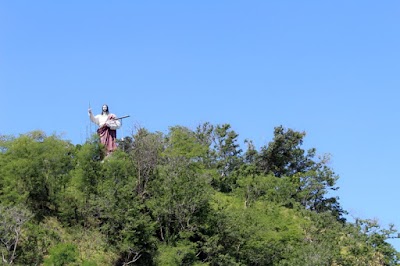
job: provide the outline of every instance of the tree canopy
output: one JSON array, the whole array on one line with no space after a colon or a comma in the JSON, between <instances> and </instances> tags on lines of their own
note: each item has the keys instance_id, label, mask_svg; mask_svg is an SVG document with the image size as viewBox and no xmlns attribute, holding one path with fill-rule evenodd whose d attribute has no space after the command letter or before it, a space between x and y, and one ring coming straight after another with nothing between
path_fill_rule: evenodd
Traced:
<instances>
[{"instance_id":1,"label":"tree canopy","mask_svg":"<svg viewBox=\"0 0 400 266\"><path fill-rule=\"evenodd\" d=\"M306 133L278 126L274 130L273 139L257 150L250 140L246 140L247 150L243 151L237 134L229 124L215 125L204 123L193 130L183 126L171 126L166 134L141 128L118 143L119 148L111 156L105 157L104 149L95 135L82 145L75 145L55 135L48 136L39 130L16 136L0 136L0 243L1 259L4 265L253 265L327 265L331 266L378 265L399 265L399 253L386 240L398 236L395 227L383 228L374 220L360 218L353 222L345 220L346 213L335 194L339 177L329 165L329 156L317 154L316 148L304 149L303 144Z\"/></svg>"}]
</instances>

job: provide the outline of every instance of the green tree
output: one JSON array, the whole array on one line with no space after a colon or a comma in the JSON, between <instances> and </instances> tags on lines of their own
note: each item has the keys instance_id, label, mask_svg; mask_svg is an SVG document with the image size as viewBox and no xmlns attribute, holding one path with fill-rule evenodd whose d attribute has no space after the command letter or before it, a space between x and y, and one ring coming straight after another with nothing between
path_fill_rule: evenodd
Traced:
<instances>
[{"instance_id":1,"label":"green tree","mask_svg":"<svg viewBox=\"0 0 400 266\"><path fill-rule=\"evenodd\" d=\"M76 262L78 258L79 253L77 248L74 244L70 243L60 243L50 249L50 255L49 257L45 259L44 264L46 266L58 266L71 265L71 264Z\"/></svg>"},{"instance_id":2,"label":"green tree","mask_svg":"<svg viewBox=\"0 0 400 266\"><path fill-rule=\"evenodd\" d=\"M295 210L289 210L272 203L262 202L256 202L249 207L245 206L240 198L219 193L216 193L212 199L212 207L214 211L210 217L210 224L206 233L205 242L202 248L203 252L203 260L211 265L250 265L274 265L282 259L286 254L287 248L294 245L300 241L302 237L301 224L305 222L295 214Z\"/></svg>"},{"instance_id":3,"label":"green tree","mask_svg":"<svg viewBox=\"0 0 400 266\"><path fill-rule=\"evenodd\" d=\"M185 240L184 241L180 241L171 245L163 244L159 246L157 255L155 259L156 265L173 266L178 265L193 265L197 262L196 252L197 248L195 243Z\"/></svg>"},{"instance_id":4,"label":"green tree","mask_svg":"<svg viewBox=\"0 0 400 266\"><path fill-rule=\"evenodd\" d=\"M345 265L357 265L357 261L366 261L371 265L385 265L390 266L395 265L399 265L400 261L400 253L393 248L393 246L386 241L391 238L398 238L399 235L393 225L391 224L388 229L382 228L379 224L377 220L365 219L356 219L355 224L348 224L345 229L346 237L342 237L340 242L341 250L341 263Z\"/></svg>"},{"instance_id":5,"label":"green tree","mask_svg":"<svg viewBox=\"0 0 400 266\"><path fill-rule=\"evenodd\" d=\"M104 150L96 136L94 140L86 143L77 149L76 154L74 158L75 162L75 167L70 172L70 178L63 191L61 191L60 195L64 200L61 202L58 214L65 223L72 224L82 223L86 224L97 223L92 219L95 211L91 203L94 197L96 197L98 184L100 182L102 169L102 158L104 158Z\"/></svg>"},{"instance_id":6,"label":"green tree","mask_svg":"<svg viewBox=\"0 0 400 266\"><path fill-rule=\"evenodd\" d=\"M286 129L282 126L274 128L274 138L268 145L262 147L257 159L257 166L260 172L266 174L271 173L278 177L285 176L291 176L297 173L303 173L312 169L315 164L313 160L316 150L314 149L310 149L306 152L301 146L306 133L295 131L291 129Z\"/></svg>"},{"instance_id":7,"label":"green tree","mask_svg":"<svg viewBox=\"0 0 400 266\"><path fill-rule=\"evenodd\" d=\"M260 200L267 202L272 202L287 207L291 207L296 203L292 196L296 194L297 189L289 177L284 177L278 178L270 174L265 176L266 175L262 175L257 174L253 175L244 175L239 178L237 182L238 184L237 188L234 191L238 196L244 199L245 206L249 206L253 203Z\"/></svg>"},{"instance_id":8,"label":"green tree","mask_svg":"<svg viewBox=\"0 0 400 266\"><path fill-rule=\"evenodd\" d=\"M338 202L338 197L326 197L329 191L337 190L336 183L338 177L328 165L329 161L329 156L325 155L317 160L315 160L316 152L315 148L310 149L306 152L301 146L306 132L299 132L279 126L274 129L274 139L268 145L261 148L256 160L256 165L259 172L266 174L270 173L278 177L290 177L292 181L297 187L297 192L293 194L293 198L307 208L319 212L329 211L339 220L343 220L342 216L344 212Z\"/></svg>"},{"instance_id":9,"label":"green tree","mask_svg":"<svg viewBox=\"0 0 400 266\"><path fill-rule=\"evenodd\" d=\"M162 241L173 242L180 236L185 236L181 233L189 233L188 236L197 231L202 222L203 217L208 209L208 199L211 188L207 176L195 171L196 168L180 161L176 161L160 168L158 178L152 184L150 192L152 196L146 204L151 211L157 222L159 227L158 232L159 236Z\"/></svg>"},{"instance_id":10,"label":"green tree","mask_svg":"<svg viewBox=\"0 0 400 266\"><path fill-rule=\"evenodd\" d=\"M160 159L163 148L163 141L161 133L151 133L141 127L133 137L134 141L132 142L129 154L130 154L135 166L137 174L137 180L136 191L141 197L145 197L147 193L147 186L150 180L154 177L156 169Z\"/></svg>"},{"instance_id":11,"label":"green tree","mask_svg":"<svg viewBox=\"0 0 400 266\"><path fill-rule=\"evenodd\" d=\"M208 148L197 141L192 131L179 127L174 127L171 131L167 138L166 148L163 154L163 165L158 166L158 177L152 182L150 192L151 197L146 204L149 208L157 221L159 227L158 231L160 239L167 242L174 242L182 232L191 234L197 231L208 208L208 198L210 191L210 178L201 160Z\"/></svg>"},{"instance_id":12,"label":"green tree","mask_svg":"<svg viewBox=\"0 0 400 266\"><path fill-rule=\"evenodd\" d=\"M93 199L92 203L94 211L93 215L98 219L101 232L107 236L108 243L113 247L119 255L118 261L122 263L136 263L136 265L151 265L151 257L155 250L155 239L154 237L155 225L144 206L142 200L142 195L137 194L137 169L134 162L129 155L121 151L115 151L112 156L105 161L102 165L101 177L97 187L97 195Z\"/></svg>"},{"instance_id":13,"label":"green tree","mask_svg":"<svg viewBox=\"0 0 400 266\"><path fill-rule=\"evenodd\" d=\"M1 178L0 185L1 189L0 198L2 202L6 204L27 203L38 218L42 217L48 213L57 211L60 201L59 194L65 187L69 180L69 172L74 167L72 159L74 155L74 147L71 143L61 140L56 136L47 137L43 132L37 131L33 131L3 144L3 152L0 156L0 174Z\"/></svg>"},{"instance_id":14,"label":"green tree","mask_svg":"<svg viewBox=\"0 0 400 266\"><path fill-rule=\"evenodd\" d=\"M58 233L54 230L48 226L47 222L43 221L39 223L33 219L31 219L24 225L23 232L23 236L21 240L20 244L17 250L17 257L15 263L17 265L41 265L43 262L44 256L48 254L49 248L54 244L59 242L60 237Z\"/></svg>"},{"instance_id":15,"label":"green tree","mask_svg":"<svg viewBox=\"0 0 400 266\"><path fill-rule=\"evenodd\" d=\"M236 181L232 175L235 170L239 169L243 162L243 160L240 155L242 151L238 142L238 134L233 130L229 124L225 124L213 126L209 123L205 123L198 126L195 133L197 140L201 143L203 147L208 147L203 158L206 167L217 170L217 174L214 175L213 186L224 192L230 192L233 188Z\"/></svg>"},{"instance_id":16,"label":"green tree","mask_svg":"<svg viewBox=\"0 0 400 266\"><path fill-rule=\"evenodd\" d=\"M4 264L27 265L95 265L326 265L334 266L399 265L399 253L387 242L389 238L398 237L393 226L383 229L376 221L359 219L351 223L342 218L343 212L336 197L332 197L329 192L336 189L337 176L329 166L329 156L316 157L316 149L304 150L302 146L305 133L279 127L275 128L273 140L258 151L250 140L246 140L247 150L243 155L237 141L238 135L226 124L214 126L206 122L194 131L184 126L172 126L167 134L153 133L141 128L132 136L120 141L120 148L110 156L104 158L104 150L96 135L83 145L74 145L54 135L49 137L38 130L18 137L0 136L0 250Z\"/></svg>"}]
</instances>

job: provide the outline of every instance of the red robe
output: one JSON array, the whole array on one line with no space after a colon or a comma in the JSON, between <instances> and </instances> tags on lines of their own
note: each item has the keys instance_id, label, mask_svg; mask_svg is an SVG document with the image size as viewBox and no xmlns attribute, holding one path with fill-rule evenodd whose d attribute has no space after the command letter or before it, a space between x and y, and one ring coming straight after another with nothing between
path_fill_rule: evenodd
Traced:
<instances>
[{"instance_id":1,"label":"red robe","mask_svg":"<svg viewBox=\"0 0 400 266\"><path fill-rule=\"evenodd\" d=\"M106 122L103 126L97 129L97 132L100 138L100 142L106 147L107 153L107 154L114 151L117 147L116 142L116 130L114 130L108 127ZM109 115L108 118L108 120L114 117L113 115Z\"/></svg>"}]
</instances>

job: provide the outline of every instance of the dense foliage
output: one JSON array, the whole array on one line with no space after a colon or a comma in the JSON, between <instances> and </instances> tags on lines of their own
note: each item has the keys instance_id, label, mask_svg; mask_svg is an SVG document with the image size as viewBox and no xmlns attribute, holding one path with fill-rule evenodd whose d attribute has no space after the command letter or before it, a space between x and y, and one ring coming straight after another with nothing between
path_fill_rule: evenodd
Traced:
<instances>
[{"instance_id":1,"label":"dense foliage","mask_svg":"<svg viewBox=\"0 0 400 266\"><path fill-rule=\"evenodd\" d=\"M247 140L247 150L243 152L238 141L238 134L228 125L212 125L206 122L193 130L180 126L171 127L167 134L139 129L131 136L119 141L119 149L110 156L105 157L102 146L95 135L83 145L75 145L56 136L46 136L43 132L37 131L17 136L0 136L0 244L1 260L4 265L192 265L350 265L398 265L398 252L386 241L397 233L392 226L388 229L381 228L374 220L360 219L353 223L344 220L345 213L334 194L338 177L329 166L329 156L318 156L315 149L304 150L302 146L305 133L279 126L275 128L273 140L258 150Z\"/></svg>"}]
</instances>

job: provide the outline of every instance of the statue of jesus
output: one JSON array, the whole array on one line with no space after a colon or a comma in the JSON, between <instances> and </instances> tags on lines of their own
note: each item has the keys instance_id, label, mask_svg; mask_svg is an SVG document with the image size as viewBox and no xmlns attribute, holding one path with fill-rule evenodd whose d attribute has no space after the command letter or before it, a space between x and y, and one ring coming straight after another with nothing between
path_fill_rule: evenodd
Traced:
<instances>
[{"instance_id":1,"label":"statue of jesus","mask_svg":"<svg viewBox=\"0 0 400 266\"><path fill-rule=\"evenodd\" d=\"M121 122L117 119L115 115L109 112L108 105L104 104L102 107L102 111L101 114L94 116L91 109L89 107L88 113L91 121L99 126L97 132L100 138L100 142L105 146L107 155L111 153L117 148L116 141L116 130L121 127Z\"/></svg>"}]
</instances>

